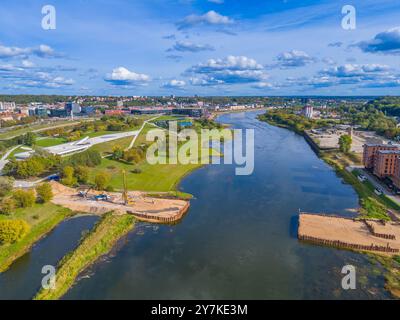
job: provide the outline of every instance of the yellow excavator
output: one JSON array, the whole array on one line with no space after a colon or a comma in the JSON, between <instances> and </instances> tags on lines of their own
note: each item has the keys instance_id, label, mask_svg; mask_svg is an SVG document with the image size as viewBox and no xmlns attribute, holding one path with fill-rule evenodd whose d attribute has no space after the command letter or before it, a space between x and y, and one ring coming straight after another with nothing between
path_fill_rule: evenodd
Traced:
<instances>
[{"instance_id":1,"label":"yellow excavator","mask_svg":"<svg viewBox=\"0 0 400 320\"><path fill-rule=\"evenodd\" d=\"M122 197L125 205L133 205L135 202L129 198L128 191L127 183L126 172L125 170L122 170L123 180L123 192Z\"/></svg>"}]
</instances>

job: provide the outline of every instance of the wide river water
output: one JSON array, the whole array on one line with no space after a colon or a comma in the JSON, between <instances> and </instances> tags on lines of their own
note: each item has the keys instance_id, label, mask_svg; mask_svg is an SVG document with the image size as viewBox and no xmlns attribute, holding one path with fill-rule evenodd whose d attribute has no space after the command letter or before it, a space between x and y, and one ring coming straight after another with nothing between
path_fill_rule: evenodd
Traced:
<instances>
[{"instance_id":1,"label":"wide river water","mask_svg":"<svg viewBox=\"0 0 400 320\"><path fill-rule=\"evenodd\" d=\"M301 136L287 130L271 126L256 119L258 112L248 112L223 115L218 121L243 129L251 128L255 130L255 170L251 176L236 176L234 165L209 165L194 172L182 181L180 188L194 195L189 212L180 223L173 226L163 226L139 223L132 232L121 241L110 255L86 270L64 298L69 299L339 299L379 299L391 297L384 289L383 271L380 267L372 264L365 255L302 243L296 239L298 211L335 213L348 216L355 214L350 210L358 207L357 196L351 186L344 184L331 168L318 158ZM19 259L8 272L0 275L0 298L30 298L40 285L40 264L52 264L77 243L80 233L95 222L85 217L71 220L62 224L46 238L35 246L33 252ZM341 287L342 267L349 264L354 265L357 271L357 290L346 290ZM55 255L56 240L59 244L59 251Z\"/></svg>"}]
</instances>

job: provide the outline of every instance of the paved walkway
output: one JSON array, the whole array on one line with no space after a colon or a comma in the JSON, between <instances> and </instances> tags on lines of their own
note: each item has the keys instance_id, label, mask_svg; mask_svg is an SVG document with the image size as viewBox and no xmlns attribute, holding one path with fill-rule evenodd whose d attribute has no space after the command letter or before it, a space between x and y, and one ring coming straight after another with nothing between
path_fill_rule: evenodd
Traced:
<instances>
[{"instance_id":1,"label":"paved walkway","mask_svg":"<svg viewBox=\"0 0 400 320\"><path fill-rule=\"evenodd\" d=\"M138 131L137 135L134 136L130 144L126 150L132 149L136 141L136 140L140 134L141 132L144 128L146 124L160 117L162 115L158 115L160 116L157 116L148 120L144 121L141 128Z\"/></svg>"}]
</instances>

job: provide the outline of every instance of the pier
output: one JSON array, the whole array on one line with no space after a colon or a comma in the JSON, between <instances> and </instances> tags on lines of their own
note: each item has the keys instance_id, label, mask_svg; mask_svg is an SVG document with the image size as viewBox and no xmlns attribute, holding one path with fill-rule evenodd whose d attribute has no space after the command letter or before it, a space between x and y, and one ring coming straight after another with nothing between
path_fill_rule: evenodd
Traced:
<instances>
[{"instance_id":1,"label":"pier","mask_svg":"<svg viewBox=\"0 0 400 320\"><path fill-rule=\"evenodd\" d=\"M400 223L396 222L387 222L379 220L350 218L323 214L300 213L299 217L298 238L299 240L317 244L353 250L373 252L378 254L387 255L395 255L400 253Z\"/></svg>"}]
</instances>

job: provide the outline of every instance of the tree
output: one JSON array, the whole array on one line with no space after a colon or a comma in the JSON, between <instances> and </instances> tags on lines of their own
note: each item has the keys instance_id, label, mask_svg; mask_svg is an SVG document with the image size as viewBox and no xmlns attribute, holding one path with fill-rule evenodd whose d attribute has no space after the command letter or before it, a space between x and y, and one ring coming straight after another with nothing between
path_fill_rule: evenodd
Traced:
<instances>
[{"instance_id":1,"label":"tree","mask_svg":"<svg viewBox=\"0 0 400 320\"><path fill-rule=\"evenodd\" d=\"M15 207L15 201L13 198L9 197L2 199L1 203L0 204L0 213L5 215L9 215L14 211Z\"/></svg>"},{"instance_id":2,"label":"tree","mask_svg":"<svg viewBox=\"0 0 400 320\"><path fill-rule=\"evenodd\" d=\"M89 178L89 168L86 166L78 166L75 171L75 176L77 179L79 183L81 183L85 184L88 182Z\"/></svg>"},{"instance_id":3,"label":"tree","mask_svg":"<svg viewBox=\"0 0 400 320\"><path fill-rule=\"evenodd\" d=\"M22 220L0 220L0 243L5 244L9 244L14 243L20 240L29 232L30 228L30 227L26 221Z\"/></svg>"},{"instance_id":4,"label":"tree","mask_svg":"<svg viewBox=\"0 0 400 320\"><path fill-rule=\"evenodd\" d=\"M65 166L62 173L62 177L63 177L61 181L62 183L68 186L72 186L72 185L76 184L77 180L74 176L74 168L70 166Z\"/></svg>"},{"instance_id":5,"label":"tree","mask_svg":"<svg viewBox=\"0 0 400 320\"><path fill-rule=\"evenodd\" d=\"M113 148L112 157L113 159L118 160L122 158L124 154L124 152L120 146L116 146Z\"/></svg>"},{"instance_id":6,"label":"tree","mask_svg":"<svg viewBox=\"0 0 400 320\"><path fill-rule=\"evenodd\" d=\"M95 186L97 190L104 190L107 186L110 180L110 177L107 173L103 172L99 172L95 177Z\"/></svg>"},{"instance_id":7,"label":"tree","mask_svg":"<svg viewBox=\"0 0 400 320\"><path fill-rule=\"evenodd\" d=\"M352 137L349 135L342 135L339 139L339 145L340 151L342 151L344 153L348 153L351 149L352 141Z\"/></svg>"},{"instance_id":8,"label":"tree","mask_svg":"<svg viewBox=\"0 0 400 320\"><path fill-rule=\"evenodd\" d=\"M33 190L25 190L19 189L15 191L14 190L13 197L14 199L17 206L17 207L22 208L32 207L35 202L35 195Z\"/></svg>"},{"instance_id":9,"label":"tree","mask_svg":"<svg viewBox=\"0 0 400 320\"><path fill-rule=\"evenodd\" d=\"M28 146L34 146L36 143L36 135L33 133L31 132L29 132L25 134L24 139L24 144Z\"/></svg>"},{"instance_id":10,"label":"tree","mask_svg":"<svg viewBox=\"0 0 400 320\"><path fill-rule=\"evenodd\" d=\"M46 182L36 187L37 198L38 202L44 203L48 202L53 199L53 195L52 188L50 184Z\"/></svg>"},{"instance_id":11,"label":"tree","mask_svg":"<svg viewBox=\"0 0 400 320\"><path fill-rule=\"evenodd\" d=\"M14 183L14 179L10 177L0 177L0 197L4 197L5 196L12 191Z\"/></svg>"}]
</instances>

